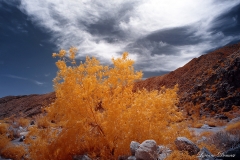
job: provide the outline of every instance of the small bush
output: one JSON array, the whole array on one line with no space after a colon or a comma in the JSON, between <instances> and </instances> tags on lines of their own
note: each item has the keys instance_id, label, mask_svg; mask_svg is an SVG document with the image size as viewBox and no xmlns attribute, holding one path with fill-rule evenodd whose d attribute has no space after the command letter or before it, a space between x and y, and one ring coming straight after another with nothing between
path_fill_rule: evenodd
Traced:
<instances>
[{"instance_id":1,"label":"small bush","mask_svg":"<svg viewBox=\"0 0 240 160\"><path fill-rule=\"evenodd\" d=\"M16 160L21 160L24 156L26 153L25 149L24 147L19 145L20 146L14 145L10 145L6 147L1 151L1 155L4 157L9 158Z\"/></svg>"},{"instance_id":2,"label":"small bush","mask_svg":"<svg viewBox=\"0 0 240 160\"><path fill-rule=\"evenodd\" d=\"M0 123L0 134L6 134L8 129L8 124L4 123Z\"/></svg>"},{"instance_id":3,"label":"small bush","mask_svg":"<svg viewBox=\"0 0 240 160\"><path fill-rule=\"evenodd\" d=\"M227 125L226 130L228 132L236 134L239 134L240 137L240 121L238 121L238 122L230 124Z\"/></svg>"},{"instance_id":4,"label":"small bush","mask_svg":"<svg viewBox=\"0 0 240 160\"><path fill-rule=\"evenodd\" d=\"M10 141L10 139L5 135L1 135L0 133L0 151L5 148L7 146ZM2 152L0 152L0 153L1 153Z\"/></svg>"},{"instance_id":5,"label":"small bush","mask_svg":"<svg viewBox=\"0 0 240 160\"><path fill-rule=\"evenodd\" d=\"M17 124L18 122L19 126L26 127L30 124L30 120L26 118L20 117L21 118L17 119Z\"/></svg>"},{"instance_id":6,"label":"small bush","mask_svg":"<svg viewBox=\"0 0 240 160\"><path fill-rule=\"evenodd\" d=\"M224 131L219 131L221 132L218 132L211 136L209 140L210 144L214 144L220 151L225 151L233 147L234 147L239 144L240 140L240 137L229 133Z\"/></svg>"}]
</instances>

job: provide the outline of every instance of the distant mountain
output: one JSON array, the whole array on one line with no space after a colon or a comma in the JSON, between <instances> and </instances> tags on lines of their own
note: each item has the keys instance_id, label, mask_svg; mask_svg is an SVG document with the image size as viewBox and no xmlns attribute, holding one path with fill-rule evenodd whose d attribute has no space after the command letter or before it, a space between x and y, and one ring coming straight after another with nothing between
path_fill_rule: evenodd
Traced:
<instances>
[{"instance_id":1,"label":"distant mountain","mask_svg":"<svg viewBox=\"0 0 240 160\"><path fill-rule=\"evenodd\" d=\"M170 88L177 84L178 84L179 90L178 94L179 94L180 101L178 105L183 108L190 103L193 105L199 105L202 111L217 113L227 112L233 109L240 109L240 43L232 45L226 46L209 53L193 59L185 65L167 74L160 76L149 78L143 81L137 82L135 86L134 90L144 88L148 90L159 89L163 86Z\"/></svg>"},{"instance_id":2,"label":"distant mountain","mask_svg":"<svg viewBox=\"0 0 240 160\"><path fill-rule=\"evenodd\" d=\"M24 117L30 117L37 114L41 113L41 108L46 106L51 103L55 100L55 93L53 92L51 93L39 95L36 94L19 96L8 96L1 98L0 99L0 119L1 119L12 116L13 115L19 116L20 115Z\"/></svg>"},{"instance_id":3,"label":"distant mountain","mask_svg":"<svg viewBox=\"0 0 240 160\"><path fill-rule=\"evenodd\" d=\"M183 109L191 104L190 106L199 106L203 114L211 113L213 115L218 113L227 112L235 109L240 110L240 43L232 45L226 46L209 53L193 59L185 65L167 74L160 76L149 78L143 81L136 82L133 90L145 88L148 90L159 89L163 86L170 88L178 84L179 90L178 94L180 100L178 106ZM41 112L41 108L53 102L55 98L55 94L53 91L52 93L41 95L9 96L0 98L0 120L13 114L18 115L21 111L24 116L32 116Z\"/></svg>"}]
</instances>

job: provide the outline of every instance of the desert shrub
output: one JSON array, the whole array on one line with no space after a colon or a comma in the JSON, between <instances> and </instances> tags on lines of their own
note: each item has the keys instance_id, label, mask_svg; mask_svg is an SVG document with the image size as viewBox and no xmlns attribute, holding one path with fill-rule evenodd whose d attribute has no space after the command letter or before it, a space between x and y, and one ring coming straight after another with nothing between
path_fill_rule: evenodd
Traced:
<instances>
[{"instance_id":1,"label":"desert shrub","mask_svg":"<svg viewBox=\"0 0 240 160\"><path fill-rule=\"evenodd\" d=\"M19 145L14 145L12 144L6 147L2 150L1 151L1 156L8 158L10 158L16 160L21 160L24 156L26 153L25 148L23 146Z\"/></svg>"},{"instance_id":2,"label":"desert shrub","mask_svg":"<svg viewBox=\"0 0 240 160\"><path fill-rule=\"evenodd\" d=\"M48 125L49 127L49 122L46 118L46 117L42 115L39 115L35 117L36 124L38 128L47 128Z\"/></svg>"},{"instance_id":3,"label":"desert shrub","mask_svg":"<svg viewBox=\"0 0 240 160\"><path fill-rule=\"evenodd\" d=\"M240 137L229 133L225 131L222 131L218 132L209 137L209 142L210 144L214 144L216 147L217 148L221 151L225 151L233 147L234 147L240 143Z\"/></svg>"},{"instance_id":4,"label":"desert shrub","mask_svg":"<svg viewBox=\"0 0 240 160\"><path fill-rule=\"evenodd\" d=\"M72 155L88 153L92 157L101 157L101 159L115 159L120 155L124 155L129 154L129 145L132 140L141 142L147 139L153 139L159 144L169 143L164 139L174 139L172 135L177 136L180 128L176 126L172 127L174 122L179 121L182 117L181 113L177 111L176 103L178 102L177 93L177 87L170 89L164 89L160 91L155 90L150 92L144 89L132 92L133 86L135 81L141 79L143 73L134 71L133 61L128 58L128 53L123 53L122 58L112 59L113 67L102 66L96 58L92 58L86 57L85 63L76 64L75 57L76 49L72 48L69 51L69 58L65 57L67 51L61 50L58 54L54 53L53 56L61 58L55 63L59 69L57 76L54 80L54 84L56 95L56 101L46 108L47 115L43 117L47 122L45 128L32 128L26 141L28 143L32 143L29 147L29 152L32 159L72 159Z\"/></svg>"},{"instance_id":5,"label":"desert shrub","mask_svg":"<svg viewBox=\"0 0 240 160\"><path fill-rule=\"evenodd\" d=\"M26 118L21 117L17 119L17 122L19 126L26 127L30 124L30 120Z\"/></svg>"},{"instance_id":6,"label":"desert shrub","mask_svg":"<svg viewBox=\"0 0 240 160\"><path fill-rule=\"evenodd\" d=\"M239 136L240 138L240 121L237 121L239 122L229 124L227 125L226 130L228 132Z\"/></svg>"},{"instance_id":7,"label":"desert shrub","mask_svg":"<svg viewBox=\"0 0 240 160\"><path fill-rule=\"evenodd\" d=\"M1 154L1 150L5 148L8 144L10 141L10 139L5 135L1 135L0 133L0 152Z\"/></svg>"},{"instance_id":8,"label":"desert shrub","mask_svg":"<svg viewBox=\"0 0 240 160\"><path fill-rule=\"evenodd\" d=\"M4 123L0 123L0 134L6 134L8 129L8 124Z\"/></svg>"},{"instance_id":9,"label":"desert shrub","mask_svg":"<svg viewBox=\"0 0 240 160\"><path fill-rule=\"evenodd\" d=\"M203 137L201 136L208 137L209 137L213 135L215 133L211 131L205 131L201 133L200 136Z\"/></svg>"},{"instance_id":10,"label":"desert shrub","mask_svg":"<svg viewBox=\"0 0 240 160\"><path fill-rule=\"evenodd\" d=\"M8 124L7 124L3 122L1 122L0 125L0 152L1 154L1 150L8 144L10 140L7 135L8 129Z\"/></svg>"}]
</instances>

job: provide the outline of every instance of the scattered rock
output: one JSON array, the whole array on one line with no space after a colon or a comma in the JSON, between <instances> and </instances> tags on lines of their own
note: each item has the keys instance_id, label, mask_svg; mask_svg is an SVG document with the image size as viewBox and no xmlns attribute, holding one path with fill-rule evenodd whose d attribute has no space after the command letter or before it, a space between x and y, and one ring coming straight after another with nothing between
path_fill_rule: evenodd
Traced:
<instances>
[{"instance_id":1,"label":"scattered rock","mask_svg":"<svg viewBox=\"0 0 240 160\"><path fill-rule=\"evenodd\" d=\"M135 156L135 153L140 144L141 143L135 142L137 141L133 141L130 143L130 147L131 155L134 156Z\"/></svg>"},{"instance_id":2,"label":"scattered rock","mask_svg":"<svg viewBox=\"0 0 240 160\"><path fill-rule=\"evenodd\" d=\"M120 155L118 158L118 160L128 160L128 157L130 156L126 155Z\"/></svg>"},{"instance_id":3,"label":"scattered rock","mask_svg":"<svg viewBox=\"0 0 240 160\"><path fill-rule=\"evenodd\" d=\"M74 155L73 158L73 160L91 160L91 158L90 158L86 155Z\"/></svg>"},{"instance_id":4,"label":"scattered rock","mask_svg":"<svg viewBox=\"0 0 240 160\"><path fill-rule=\"evenodd\" d=\"M178 137L175 141L176 146L178 150L182 151L186 151L190 154L188 155L196 155L200 150L194 143L185 137Z\"/></svg>"},{"instance_id":5,"label":"scattered rock","mask_svg":"<svg viewBox=\"0 0 240 160\"><path fill-rule=\"evenodd\" d=\"M134 156L130 156L130 158L129 156L127 160L136 160L136 157Z\"/></svg>"},{"instance_id":6,"label":"scattered rock","mask_svg":"<svg viewBox=\"0 0 240 160\"><path fill-rule=\"evenodd\" d=\"M30 123L30 125L35 125L35 123L33 119Z\"/></svg>"},{"instance_id":7,"label":"scattered rock","mask_svg":"<svg viewBox=\"0 0 240 160\"><path fill-rule=\"evenodd\" d=\"M227 120L229 118L227 116L220 114L218 114L214 117L222 120Z\"/></svg>"},{"instance_id":8,"label":"scattered rock","mask_svg":"<svg viewBox=\"0 0 240 160\"><path fill-rule=\"evenodd\" d=\"M19 140L19 142L23 142L25 140L25 136L22 135Z\"/></svg>"},{"instance_id":9,"label":"scattered rock","mask_svg":"<svg viewBox=\"0 0 240 160\"><path fill-rule=\"evenodd\" d=\"M172 150L170 150L170 149L166 147L161 145L160 147L159 145L159 153L158 160L163 160L171 154Z\"/></svg>"},{"instance_id":10,"label":"scattered rock","mask_svg":"<svg viewBox=\"0 0 240 160\"><path fill-rule=\"evenodd\" d=\"M28 132L22 132L18 135L22 136L25 136L30 132L26 131Z\"/></svg>"},{"instance_id":11,"label":"scattered rock","mask_svg":"<svg viewBox=\"0 0 240 160\"><path fill-rule=\"evenodd\" d=\"M159 151L159 148L154 140L145 140L145 141L141 143L136 151L135 156L137 160L157 160Z\"/></svg>"},{"instance_id":12,"label":"scattered rock","mask_svg":"<svg viewBox=\"0 0 240 160\"><path fill-rule=\"evenodd\" d=\"M13 160L11 159L6 159L0 156L0 160Z\"/></svg>"},{"instance_id":13,"label":"scattered rock","mask_svg":"<svg viewBox=\"0 0 240 160\"><path fill-rule=\"evenodd\" d=\"M211 129L213 127L208 126L210 125L205 124L200 128L205 129Z\"/></svg>"}]
</instances>

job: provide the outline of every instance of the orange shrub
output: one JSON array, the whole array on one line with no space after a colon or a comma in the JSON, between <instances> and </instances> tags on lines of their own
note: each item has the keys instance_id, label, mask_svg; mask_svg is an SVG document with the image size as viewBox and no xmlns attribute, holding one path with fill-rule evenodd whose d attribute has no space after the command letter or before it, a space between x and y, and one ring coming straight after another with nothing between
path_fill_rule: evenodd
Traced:
<instances>
[{"instance_id":1,"label":"orange shrub","mask_svg":"<svg viewBox=\"0 0 240 160\"><path fill-rule=\"evenodd\" d=\"M10 141L10 139L5 135L1 135L0 133L0 152L1 154L1 150L7 146L7 145Z\"/></svg>"},{"instance_id":2,"label":"orange shrub","mask_svg":"<svg viewBox=\"0 0 240 160\"><path fill-rule=\"evenodd\" d=\"M1 151L1 155L4 157L9 158L16 160L21 160L24 156L26 153L25 148L23 146L17 145L10 145L6 147Z\"/></svg>"},{"instance_id":3,"label":"orange shrub","mask_svg":"<svg viewBox=\"0 0 240 160\"><path fill-rule=\"evenodd\" d=\"M26 118L20 117L17 121L19 125L23 127L27 127L29 125L30 121L30 120Z\"/></svg>"},{"instance_id":4,"label":"orange shrub","mask_svg":"<svg viewBox=\"0 0 240 160\"><path fill-rule=\"evenodd\" d=\"M8 124L4 123L0 123L0 134L6 134L8 129Z\"/></svg>"},{"instance_id":5,"label":"orange shrub","mask_svg":"<svg viewBox=\"0 0 240 160\"><path fill-rule=\"evenodd\" d=\"M182 119L181 113L177 111L176 103L178 102L177 93L177 87L160 91L155 90L150 92L144 89L140 91L132 92L135 81L141 79L143 73L134 71L133 65L133 61L128 58L128 53L123 53L122 58L112 59L113 67L102 66L96 58L91 58L87 57L85 63L81 63L78 67L74 58L76 50L71 47L68 60L65 56L67 51L62 50L57 54L53 54L54 57L61 57L56 64L59 69L57 76L54 80L54 84L56 95L56 101L46 108L47 114L44 119L48 121L46 128L39 129L33 128L28 137L27 142L31 144L29 148L30 155L32 159L72 159L72 155L88 153L92 158L97 157L101 157L101 159L116 159L120 155L124 155L129 154L129 145L132 140L141 142L147 139L152 139L156 140L158 144L164 144L170 142L164 140L167 138L173 139L172 134L177 132L178 127L171 128L172 123ZM69 67L66 62L71 62Z\"/></svg>"},{"instance_id":6,"label":"orange shrub","mask_svg":"<svg viewBox=\"0 0 240 160\"><path fill-rule=\"evenodd\" d=\"M230 124L227 125L226 130L226 131L231 133L234 134L238 134L238 135L240 139L240 121L238 121L238 122Z\"/></svg>"}]
</instances>

